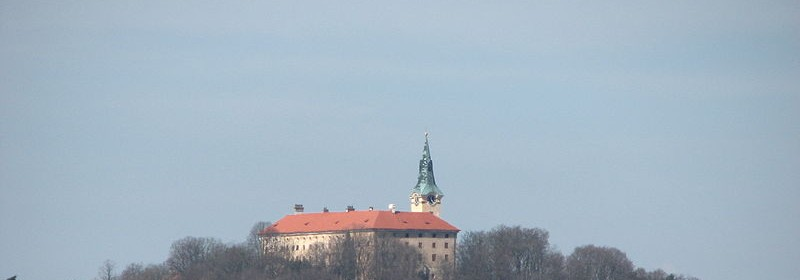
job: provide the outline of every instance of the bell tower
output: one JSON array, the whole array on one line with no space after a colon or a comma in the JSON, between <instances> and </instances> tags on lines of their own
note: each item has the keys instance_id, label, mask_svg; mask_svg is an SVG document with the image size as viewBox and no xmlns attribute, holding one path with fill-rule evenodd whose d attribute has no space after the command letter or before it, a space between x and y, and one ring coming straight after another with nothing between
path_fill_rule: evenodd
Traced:
<instances>
[{"instance_id":1,"label":"bell tower","mask_svg":"<svg viewBox=\"0 0 800 280\"><path fill-rule=\"evenodd\" d=\"M425 133L425 143L422 158L419 164L419 169L418 182L412 190L410 197L411 207L411 212L430 212L437 216L440 215L443 193L436 185L434 177L432 160L430 154L428 134L427 130Z\"/></svg>"}]
</instances>

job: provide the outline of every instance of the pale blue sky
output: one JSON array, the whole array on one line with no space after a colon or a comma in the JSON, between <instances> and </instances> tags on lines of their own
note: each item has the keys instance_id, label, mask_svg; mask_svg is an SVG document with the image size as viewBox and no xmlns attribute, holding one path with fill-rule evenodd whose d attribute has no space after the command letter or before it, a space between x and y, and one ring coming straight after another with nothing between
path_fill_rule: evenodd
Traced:
<instances>
[{"instance_id":1,"label":"pale blue sky","mask_svg":"<svg viewBox=\"0 0 800 280\"><path fill-rule=\"evenodd\" d=\"M216 237L228 242L242 241L255 221L277 221L297 202L313 209L397 205L407 210L407 196L415 183L425 128L429 129L437 182L445 193L443 217L463 230L487 229L502 223L550 230L552 243L567 256L575 246L590 244L618 247L637 265L710 279L796 279L800 272L800 55L800 1L508 1L503 3L452 1L309 1L0 1L0 278L18 274L20 280L91 279L105 258L124 266L132 262L155 263L166 259L171 242L186 236Z\"/></svg>"}]
</instances>

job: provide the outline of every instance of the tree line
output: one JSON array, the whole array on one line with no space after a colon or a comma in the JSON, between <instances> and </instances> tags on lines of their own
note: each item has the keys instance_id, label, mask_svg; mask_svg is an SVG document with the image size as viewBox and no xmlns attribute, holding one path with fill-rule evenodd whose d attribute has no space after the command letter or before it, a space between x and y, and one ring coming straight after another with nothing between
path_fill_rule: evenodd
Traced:
<instances>
[{"instance_id":1,"label":"tree line","mask_svg":"<svg viewBox=\"0 0 800 280\"><path fill-rule=\"evenodd\" d=\"M316 246L304 258L294 259L285 247L277 246L263 250L257 233L269 224L261 222L254 225L245 243L225 244L215 238L188 237L172 242L168 258L162 263L145 265L138 263L128 264L119 273L114 262L107 261L99 268L97 280L180 280L184 279L213 280L265 279L274 280L317 279L344 280L349 279L385 279L389 280L428 279L430 270L424 266L421 255L416 249L391 238L374 239L372 244L358 236L348 234L327 246ZM437 268L436 279L491 280L495 279L567 280L698 280L690 276L669 274L660 269L649 271L635 266L620 249L609 247L589 245L577 247L567 257L549 244L549 233L543 229L501 225L487 231L471 231L463 233L457 242L455 267L447 265Z\"/></svg>"}]
</instances>

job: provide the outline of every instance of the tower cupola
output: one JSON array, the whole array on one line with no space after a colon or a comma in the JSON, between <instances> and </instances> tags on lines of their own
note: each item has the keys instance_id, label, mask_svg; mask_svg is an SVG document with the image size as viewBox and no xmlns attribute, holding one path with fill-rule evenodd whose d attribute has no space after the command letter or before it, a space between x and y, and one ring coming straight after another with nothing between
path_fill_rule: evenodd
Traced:
<instances>
[{"instance_id":1,"label":"tower cupola","mask_svg":"<svg viewBox=\"0 0 800 280\"><path fill-rule=\"evenodd\" d=\"M433 164L430 153L429 142L429 133L425 131L425 143L422 158L419 164L419 171L417 184L413 188L410 196L412 212L430 212L438 216L440 215L441 200L444 194L438 187L435 181L433 169Z\"/></svg>"}]
</instances>

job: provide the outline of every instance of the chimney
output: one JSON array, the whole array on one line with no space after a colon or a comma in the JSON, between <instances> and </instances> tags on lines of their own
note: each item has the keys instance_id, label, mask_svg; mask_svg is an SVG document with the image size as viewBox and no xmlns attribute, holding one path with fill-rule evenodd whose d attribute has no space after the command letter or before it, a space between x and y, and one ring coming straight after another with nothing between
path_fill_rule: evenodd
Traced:
<instances>
[{"instance_id":1,"label":"chimney","mask_svg":"<svg viewBox=\"0 0 800 280\"><path fill-rule=\"evenodd\" d=\"M304 208L302 204L295 204L294 207L295 214L298 214L303 213L304 209Z\"/></svg>"},{"instance_id":2,"label":"chimney","mask_svg":"<svg viewBox=\"0 0 800 280\"><path fill-rule=\"evenodd\" d=\"M328 213L329 211L330 210L326 207L323 208L323 213Z\"/></svg>"},{"instance_id":3,"label":"chimney","mask_svg":"<svg viewBox=\"0 0 800 280\"><path fill-rule=\"evenodd\" d=\"M355 208L352 206L347 206L346 211L346 212L350 212L355 211Z\"/></svg>"},{"instance_id":4,"label":"chimney","mask_svg":"<svg viewBox=\"0 0 800 280\"><path fill-rule=\"evenodd\" d=\"M390 211L391 209L391 211L393 214L397 212L396 209L396 204L389 204L388 207Z\"/></svg>"},{"instance_id":5,"label":"chimney","mask_svg":"<svg viewBox=\"0 0 800 280\"><path fill-rule=\"evenodd\" d=\"M374 209L375 208L371 206L367 209L370 211L373 211Z\"/></svg>"}]
</instances>

